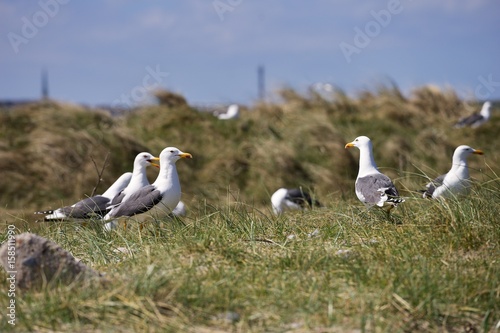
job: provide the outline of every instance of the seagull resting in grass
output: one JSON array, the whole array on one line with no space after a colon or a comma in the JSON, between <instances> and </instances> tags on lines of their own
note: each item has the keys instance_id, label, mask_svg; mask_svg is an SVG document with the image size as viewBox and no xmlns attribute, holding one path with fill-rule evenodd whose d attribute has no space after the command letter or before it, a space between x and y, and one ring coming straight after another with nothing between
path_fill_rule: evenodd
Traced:
<instances>
[{"instance_id":1,"label":"seagull resting in grass","mask_svg":"<svg viewBox=\"0 0 500 333\"><path fill-rule=\"evenodd\" d=\"M218 115L218 119L224 120L235 119L239 118L240 113L239 108L240 107L236 104L231 104L228 108L226 112Z\"/></svg>"},{"instance_id":2,"label":"seagull resting in grass","mask_svg":"<svg viewBox=\"0 0 500 333\"><path fill-rule=\"evenodd\" d=\"M475 113L458 121L455 125L455 128L469 127L476 128L482 125L488 121L490 119L491 115L491 102L488 101L483 104L482 108L479 113Z\"/></svg>"},{"instance_id":3,"label":"seagull resting in grass","mask_svg":"<svg viewBox=\"0 0 500 333\"><path fill-rule=\"evenodd\" d=\"M182 158L192 158L192 154L185 153L174 147L168 147L163 150L159 156L160 162L160 171L156 181L152 184L143 187L131 194L127 201L123 201L119 204L112 208L104 218L105 221L113 220L120 217L129 217L144 213L149 212L154 208L156 213L157 210L163 211L164 215L172 212L180 201L181 195L181 188L176 167L176 162Z\"/></svg>"},{"instance_id":4,"label":"seagull resting in grass","mask_svg":"<svg viewBox=\"0 0 500 333\"><path fill-rule=\"evenodd\" d=\"M389 211L405 200L399 196L398 191L389 177L379 172L374 160L371 140L365 136L360 136L353 141L345 145L345 148L356 147L360 150L359 166L359 170L355 185L355 192L359 200L369 208L375 205L381 207L389 205Z\"/></svg>"},{"instance_id":5,"label":"seagull resting in grass","mask_svg":"<svg viewBox=\"0 0 500 333\"><path fill-rule=\"evenodd\" d=\"M423 194L423 198L444 198L469 193L471 183L467 161L468 156L474 154L483 155L484 153L480 150L475 149L465 145L460 145L455 150L452 159L452 167L448 173L437 177L426 185L426 189Z\"/></svg>"},{"instance_id":6,"label":"seagull resting in grass","mask_svg":"<svg viewBox=\"0 0 500 333\"><path fill-rule=\"evenodd\" d=\"M274 192L271 198L272 208L275 215L280 215L286 211L293 210L303 210L309 207L310 209L313 205L320 206L320 203L317 201L312 199L310 195L305 191L300 188L289 189L281 188Z\"/></svg>"},{"instance_id":7,"label":"seagull resting in grass","mask_svg":"<svg viewBox=\"0 0 500 333\"><path fill-rule=\"evenodd\" d=\"M66 206L55 210L39 211L34 214L48 214L44 217L44 221L59 220L85 220L93 218L101 218L106 214L109 205L114 197L128 185L132 177L132 172L127 172L121 176L102 194L86 198L70 206Z\"/></svg>"}]
</instances>

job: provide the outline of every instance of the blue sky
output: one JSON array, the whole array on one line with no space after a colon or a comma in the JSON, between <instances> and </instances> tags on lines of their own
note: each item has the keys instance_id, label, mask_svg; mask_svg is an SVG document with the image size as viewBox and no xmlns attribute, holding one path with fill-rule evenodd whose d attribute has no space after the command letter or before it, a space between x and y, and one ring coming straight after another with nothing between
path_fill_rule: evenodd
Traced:
<instances>
[{"instance_id":1,"label":"blue sky","mask_svg":"<svg viewBox=\"0 0 500 333\"><path fill-rule=\"evenodd\" d=\"M2 0L0 7L0 98L38 98L40 94L40 71L45 67L49 71L50 94L54 99L91 104L122 103L136 105L150 102L147 91L160 87L182 93L191 104L218 103L254 103L257 98L257 66L264 65L266 72L266 90L269 95L281 87L290 86L302 91L317 83L333 84L352 94L392 79L405 92L422 85L431 84L455 89L462 97L470 99L500 99L500 18L500 2L496 0L400 0L378 1L318 0L314 1L286 0L214 0L158 1L106 0L99 1L53 0L26 1Z\"/></svg>"}]
</instances>

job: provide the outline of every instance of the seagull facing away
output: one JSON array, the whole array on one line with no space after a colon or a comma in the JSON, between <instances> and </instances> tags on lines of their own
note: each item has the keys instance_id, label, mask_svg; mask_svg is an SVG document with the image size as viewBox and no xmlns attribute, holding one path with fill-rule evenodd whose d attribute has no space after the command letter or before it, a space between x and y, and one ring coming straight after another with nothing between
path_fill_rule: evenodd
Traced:
<instances>
[{"instance_id":1,"label":"seagull facing away","mask_svg":"<svg viewBox=\"0 0 500 333\"><path fill-rule=\"evenodd\" d=\"M110 210L108 214L103 219L107 221L122 217L129 217L147 212L154 208L162 210L167 214L173 211L179 202L181 197L181 188L175 163L182 158L192 158L192 154L185 153L174 147L168 147L163 150L159 156L160 162L160 171L156 181L152 184L143 187L131 194L127 201L123 201Z\"/></svg>"},{"instance_id":2,"label":"seagull facing away","mask_svg":"<svg viewBox=\"0 0 500 333\"><path fill-rule=\"evenodd\" d=\"M479 113L475 113L458 121L455 125L454 127L456 128L469 127L476 128L482 125L488 121L490 119L491 115L491 102L487 101L483 104L483 105Z\"/></svg>"},{"instance_id":3,"label":"seagull facing away","mask_svg":"<svg viewBox=\"0 0 500 333\"><path fill-rule=\"evenodd\" d=\"M86 198L70 206L66 206L55 210L39 211L34 214L49 214L44 217L44 221L59 220L67 220L71 219L78 220L84 220L94 218L101 218L107 213L108 206L113 198L128 185L132 177L132 172L127 172L121 176L102 194Z\"/></svg>"},{"instance_id":4,"label":"seagull facing away","mask_svg":"<svg viewBox=\"0 0 500 333\"><path fill-rule=\"evenodd\" d=\"M310 195L305 191L300 188L289 189L283 188L279 188L271 197L272 208L275 215L280 215L286 211L295 210L303 210L307 208L312 208L314 204L316 206L320 206L320 203L316 200L312 199Z\"/></svg>"},{"instance_id":5,"label":"seagull facing away","mask_svg":"<svg viewBox=\"0 0 500 333\"><path fill-rule=\"evenodd\" d=\"M437 198L441 197L444 198L468 193L471 185L467 159L471 154L483 155L484 153L480 150L474 149L466 145L460 145L455 150L452 159L452 167L448 173L437 177L426 185L426 189L423 194L423 198Z\"/></svg>"},{"instance_id":6,"label":"seagull facing away","mask_svg":"<svg viewBox=\"0 0 500 333\"><path fill-rule=\"evenodd\" d=\"M132 175L130 182L126 188L121 191L118 195L114 197L111 203L111 206L118 204L123 201L127 201L130 195L141 188L150 184L146 174L146 168L151 165L159 168L159 164L153 163L159 161L159 158L155 157L151 154L147 152L140 152L134 160Z\"/></svg>"},{"instance_id":7,"label":"seagull facing away","mask_svg":"<svg viewBox=\"0 0 500 333\"><path fill-rule=\"evenodd\" d=\"M218 115L218 119L225 120L234 119L238 119L240 114L239 107L237 104L230 104L226 112Z\"/></svg>"},{"instance_id":8,"label":"seagull facing away","mask_svg":"<svg viewBox=\"0 0 500 333\"><path fill-rule=\"evenodd\" d=\"M379 172L374 160L371 140L365 136L360 136L353 141L345 145L345 148L357 147L360 152L358 175L355 184L355 192L359 200L368 208L375 205L381 207L389 205L389 211L400 203L404 202L404 199L400 197L398 191L389 177Z\"/></svg>"}]
</instances>

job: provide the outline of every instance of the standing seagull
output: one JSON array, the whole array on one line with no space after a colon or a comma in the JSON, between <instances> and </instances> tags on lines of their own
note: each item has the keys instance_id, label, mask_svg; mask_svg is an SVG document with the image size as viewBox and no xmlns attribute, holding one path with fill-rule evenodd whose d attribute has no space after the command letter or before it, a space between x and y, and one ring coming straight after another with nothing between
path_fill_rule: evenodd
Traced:
<instances>
[{"instance_id":1,"label":"standing seagull","mask_svg":"<svg viewBox=\"0 0 500 333\"><path fill-rule=\"evenodd\" d=\"M359 170L355 185L355 191L359 200L364 203L367 208L371 207L375 205L382 207L386 205L390 205L389 211L400 203L404 202L403 198L399 197L399 193L390 178L379 172L375 163L373 156L373 151L371 140L365 136L360 136L353 141L345 145L345 148L356 147L360 150L359 166Z\"/></svg>"},{"instance_id":2,"label":"standing seagull","mask_svg":"<svg viewBox=\"0 0 500 333\"><path fill-rule=\"evenodd\" d=\"M474 149L466 145L461 145L455 149L452 160L452 167L448 173L437 177L426 185L426 189L423 194L424 198L434 198L444 197L442 198L468 193L470 186L470 179L467 161L467 157L473 154L483 155L483 151Z\"/></svg>"},{"instance_id":3,"label":"standing seagull","mask_svg":"<svg viewBox=\"0 0 500 333\"><path fill-rule=\"evenodd\" d=\"M271 197L272 208L275 215L279 215L289 210L303 210L308 207L312 207L313 205L320 206L320 203L317 201L312 199L310 195L305 191L300 188L289 189L281 188L274 193Z\"/></svg>"},{"instance_id":4,"label":"standing seagull","mask_svg":"<svg viewBox=\"0 0 500 333\"><path fill-rule=\"evenodd\" d=\"M455 125L455 128L469 127L476 128L482 125L488 121L490 119L491 115L491 103L488 101L483 104L482 108L479 113L475 113L458 121Z\"/></svg>"},{"instance_id":5,"label":"standing seagull","mask_svg":"<svg viewBox=\"0 0 500 333\"><path fill-rule=\"evenodd\" d=\"M49 214L44 217L44 221L57 220L67 220L69 219L82 220L94 218L101 218L106 214L108 206L113 198L128 185L132 177L132 173L128 172L121 176L102 194L86 198L70 206L67 206L53 210L35 212L35 214Z\"/></svg>"},{"instance_id":6,"label":"standing seagull","mask_svg":"<svg viewBox=\"0 0 500 333\"><path fill-rule=\"evenodd\" d=\"M132 175L130 182L127 187L120 192L112 201L110 205L112 206L120 203L120 202L128 200L131 194L143 187L150 184L146 174L146 168L151 165L159 168L159 164L153 163L159 161L159 158L155 157L151 154L147 152L140 152L134 160Z\"/></svg>"},{"instance_id":7,"label":"standing seagull","mask_svg":"<svg viewBox=\"0 0 500 333\"><path fill-rule=\"evenodd\" d=\"M104 217L104 220L112 220L123 216L128 217L147 212L154 208L161 209L167 213L172 212L180 201L181 193L181 188L175 162L182 158L192 158L192 154L185 153L174 147L168 147L163 150L160 155L160 171L156 180L153 184L145 186L131 194L127 201L123 201L110 210L108 214Z\"/></svg>"}]
</instances>

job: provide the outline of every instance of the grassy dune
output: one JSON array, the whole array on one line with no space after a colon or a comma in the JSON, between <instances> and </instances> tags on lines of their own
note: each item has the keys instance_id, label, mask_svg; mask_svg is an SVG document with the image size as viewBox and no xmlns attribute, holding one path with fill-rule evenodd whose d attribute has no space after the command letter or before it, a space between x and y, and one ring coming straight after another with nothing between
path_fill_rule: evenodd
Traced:
<instances>
[{"instance_id":1,"label":"grassy dune","mask_svg":"<svg viewBox=\"0 0 500 333\"><path fill-rule=\"evenodd\" d=\"M384 86L351 97L338 90L327 96L312 92L302 95L288 88L280 92L280 101L244 109L240 120L220 122L210 114L200 114L187 104L175 103L141 108L121 119L110 118L106 114L58 103L36 104L1 114L0 165L2 172L2 220L0 241L4 241L7 223L15 223L18 232L31 231L55 241L93 268L106 273L106 282L51 287L17 294L17 325L13 328L2 319L0 331L195 332L499 332L500 310L500 221L499 143L496 139L498 114L481 129L452 129L453 122L478 108L459 99L453 91L440 91L426 87L416 89L410 97L403 96L396 87ZM33 223L30 211L70 203L91 192L97 181L95 165L102 166L109 151L109 161L97 191L103 191L119 174L130 169L134 155L144 149L156 155L165 146L175 146L194 155L194 159L177 163L189 215L184 219L151 222L141 229L134 222L111 233L104 233L98 220L83 226L67 223ZM389 218L379 210L366 211L354 196L358 151L344 149L344 144L361 134L373 138L377 165L394 179L406 201ZM485 151L484 157L473 156L469 159L474 185L471 196L443 201L423 200L417 192L428 179L449 170L453 149L463 143ZM280 186L300 186L311 190L324 204L324 208L277 217L272 216L268 197ZM6 293L0 293L0 308L5 309L8 299ZM20 189L28 190L28 195L17 194ZM77 175L73 185L69 175Z\"/></svg>"}]
</instances>

